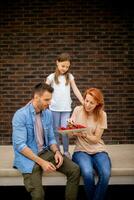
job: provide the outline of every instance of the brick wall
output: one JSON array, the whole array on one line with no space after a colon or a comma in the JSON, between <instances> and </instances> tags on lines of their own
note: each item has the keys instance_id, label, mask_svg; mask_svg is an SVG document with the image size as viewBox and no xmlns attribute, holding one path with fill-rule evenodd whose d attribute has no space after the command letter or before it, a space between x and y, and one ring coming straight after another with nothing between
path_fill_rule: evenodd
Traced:
<instances>
[{"instance_id":1,"label":"brick wall","mask_svg":"<svg viewBox=\"0 0 134 200\"><path fill-rule=\"evenodd\" d=\"M72 66L71 71L75 77L76 82L81 92L90 87L97 87L103 90L105 101L105 107L108 117L108 129L103 136L106 143L134 143L134 65L134 16L129 1L124 2L112 0L61 0L25 0L11 1L5 0L0 5L0 144L11 144L11 120L14 112L28 101L31 97L31 88L37 83L44 80L47 75L54 71L55 67L55 60L57 55L62 52L68 52L72 57ZM79 103L72 93L73 103L73 107Z\"/></svg>"}]
</instances>

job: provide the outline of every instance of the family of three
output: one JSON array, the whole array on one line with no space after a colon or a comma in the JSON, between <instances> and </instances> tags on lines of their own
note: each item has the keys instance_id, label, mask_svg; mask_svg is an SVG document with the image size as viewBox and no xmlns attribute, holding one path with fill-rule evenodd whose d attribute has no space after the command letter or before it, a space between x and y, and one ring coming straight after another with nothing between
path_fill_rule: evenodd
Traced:
<instances>
[{"instance_id":1,"label":"family of three","mask_svg":"<svg viewBox=\"0 0 134 200\"><path fill-rule=\"evenodd\" d=\"M54 88L48 83L38 83L33 89L33 93L32 100L24 107L16 111L13 117L12 124L13 131L12 136L14 152L14 167L18 169L22 174L26 190L30 193L32 200L44 200L45 196L44 189L42 185L42 173L50 173L54 171L58 171L66 175L67 179L65 194L65 200L76 200L78 197L78 193L80 174L83 178L85 192L88 200L104 200L110 176L111 168L110 159L106 151L104 141L103 143L102 136L103 132L107 127L107 121L106 114L103 109L104 105L104 101L103 96L100 90L96 88L90 88L86 90L83 98L80 94L71 75L69 75L67 79L74 89L82 104L82 105L75 108L70 119L70 123L79 123L88 127L87 130L82 133L74 133L75 141L75 149L71 159L66 155L61 153L60 148L55 136L54 121L54 117L52 111L47 108L51 105L51 101L54 93ZM69 68L67 60L57 60L58 67L63 68ZM96 184L95 178L96 174L98 176L98 180ZM61 70L63 74L67 71ZM49 76L48 80L50 80Z\"/></svg>"}]
</instances>

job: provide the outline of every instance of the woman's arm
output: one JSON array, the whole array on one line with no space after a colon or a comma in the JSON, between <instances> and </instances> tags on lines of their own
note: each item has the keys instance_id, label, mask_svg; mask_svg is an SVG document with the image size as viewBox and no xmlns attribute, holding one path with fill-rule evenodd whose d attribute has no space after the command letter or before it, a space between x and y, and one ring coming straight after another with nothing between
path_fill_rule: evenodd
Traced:
<instances>
[{"instance_id":1,"label":"woman's arm","mask_svg":"<svg viewBox=\"0 0 134 200\"><path fill-rule=\"evenodd\" d=\"M91 142L95 144L99 142L101 139L105 128L106 130L107 128L107 116L106 112L103 111L102 114L101 122L98 124L96 128L94 133L93 134L89 134L87 132L85 135L85 140L90 143Z\"/></svg>"},{"instance_id":2,"label":"woman's arm","mask_svg":"<svg viewBox=\"0 0 134 200\"><path fill-rule=\"evenodd\" d=\"M73 91L75 95L79 100L81 103L82 105L84 102L84 101L82 96L77 86L76 85L75 81L74 80L74 79L70 81L71 86Z\"/></svg>"},{"instance_id":3,"label":"woman's arm","mask_svg":"<svg viewBox=\"0 0 134 200\"><path fill-rule=\"evenodd\" d=\"M93 135L88 134L90 135L87 134L89 133L85 134L85 139L87 142L91 142L95 144L99 142L103 134L104 130L103 128L98 127L96 130L94 135Z\"/></svg>"}]
</instances>

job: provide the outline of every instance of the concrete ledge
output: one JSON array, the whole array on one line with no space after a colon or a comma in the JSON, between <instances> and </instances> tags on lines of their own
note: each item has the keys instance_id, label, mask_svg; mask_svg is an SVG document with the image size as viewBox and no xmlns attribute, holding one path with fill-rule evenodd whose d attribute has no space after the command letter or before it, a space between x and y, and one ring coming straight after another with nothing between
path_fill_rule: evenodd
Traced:
<instances>
[{"instance_id":1,"label":"concrete ledge","mask_svg":"<svg viewBox=\"0 0 134 200\"><path fill-rule=\"evenodd\" d=\"M109 184L113 185L120 184L134 184L134 144L122 144L120 145L107 145L107 149L111 159L112 163L112 172ZM21 175L18 170L12 168L13 160L13 150L11 145L7 145L9 146L0 146L0 185L3 186L23 185L23 179ZM66 183L66 177L62 174L59 172L48 173L44 173L42 181L43 181L43 185L65 185ZM71 145L70 146L70 151L72 154L74 147L75 146ZM81 184L83 184L83 181L81 177L80 185Z\"/></svg>"}]
</instances>

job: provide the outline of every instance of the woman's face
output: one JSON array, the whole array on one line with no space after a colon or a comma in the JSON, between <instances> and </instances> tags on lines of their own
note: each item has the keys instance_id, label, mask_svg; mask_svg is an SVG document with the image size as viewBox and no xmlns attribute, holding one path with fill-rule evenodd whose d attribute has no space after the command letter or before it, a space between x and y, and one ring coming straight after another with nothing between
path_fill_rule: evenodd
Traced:
<instances>
[{"instance_id":1,"label":"woman's face","mask_svg":"<svg viewBox=\"0 0 134 200\"><path fill-rule=\"evenodd\" d=\"M96 100L93 98L95 97L93 97L89 94L87 94L85 99L84 102L84 107L86 111L86 112L91 113L92 113L98 104Z\"/></svg>"},{"instance_id":2,"label":"woman's face","mask_svg":"<svg viewBox=\"0 0 134 200\"><path fill-rule=\"evenodd\" d=\"M65 74L69 69L70 65L70 61L65 61L61 62L57 61L56 63L59 71L61 75Z\"/></svg>"}]
</instances>

